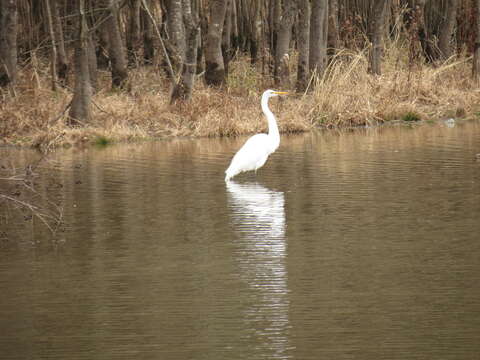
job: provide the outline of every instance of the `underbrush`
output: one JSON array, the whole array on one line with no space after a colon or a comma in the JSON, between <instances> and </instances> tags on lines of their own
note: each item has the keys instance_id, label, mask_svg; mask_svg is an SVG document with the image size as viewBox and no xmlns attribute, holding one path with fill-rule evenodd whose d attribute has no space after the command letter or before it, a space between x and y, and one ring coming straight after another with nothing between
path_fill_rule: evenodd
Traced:
<instances>
[{"instance_id":1,"label":"underbrush","mask_svg":"<svg viewBox=\"0 0 480 360\"><path fill-rule=\"evenodd\" d=\"M368 61L365 53L340 52L332 62L324 77L315 88L311 113L313 118L323 125L340 127L383 123L393 120L434 120L450 117L475 117L480 105L479 88L471 79L471 62L465 58L452 58L442 64L434 66L421 63L412 65L408 65L408 59L402 59L397 48L391 48L386 50L382 76L374 76L368 73Z\"/></svg>"},{"instance_id":2,"label":"underbrush","mask_svg":"<svg viewBox=\"0 0 480 360\"><path fill-rule=\"evenodd\" d=\"M61 88L55 92L49 89L48 63L38 68L25 67L20 71L16 98L3 98L0 104L0 141L9 144L36 146L46 149L61 146L84 144L102 144L176 136L197 137L232 136L263 131L268 127L260 109L260 95L263 90L274 87L271 78L262 76L261 71L250 65L247 58L232 62L226 88L219 90L204 86L201 78L197 79L192 102L184 104L169 105L169 81L154 67L130 70L132 88L129 92L111 91L107 72L100 73L97 91L93 99L93 120L84 126L72 128L66 124L67 109L73 93L67 88ZM410 64L398 44L386 48L382 76L369 75L366 52L340 51L331 61L323 78L311 86L307 94L297 94L290 88L291 95L285 98L271 100L270 105L278 120L280 131L284 133L308 131L314 127L345 127L377 124L395 120L427 120L449 117L476 117L479 112L479 88L470 78L470 60L465 58L453 58L435 67L421 63ZM295 69L292 63L292 75Z\"/></svg>"}]
</instances>

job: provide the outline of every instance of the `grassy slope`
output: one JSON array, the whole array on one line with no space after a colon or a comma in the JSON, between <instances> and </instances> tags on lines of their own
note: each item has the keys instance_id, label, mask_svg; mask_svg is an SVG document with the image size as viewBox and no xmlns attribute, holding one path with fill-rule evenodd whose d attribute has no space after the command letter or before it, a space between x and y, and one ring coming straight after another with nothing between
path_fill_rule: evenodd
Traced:
<instances>
[{"instance_id":1,"label":"grassy slope","mask_svg":"<svg viewBox=\"0 0 480 360\"><path fill-rule=\"evenodd\" d=\"M65 126L65 116L60 116L71 99L71 92L64 89L53 92L48 88L48 65L43 71L26 68L21 71L17 97L0 103L0 143L40 146L46 148L70 144L132 140L174 136L231 136L262 131L267 128L259 106L259 96L263 90L272 86L271 80L264 78L243 59L231 64L231 72L227 89L220 91L207 88L198 80L192 103L180 105L168 105L168 82L154 69L131 70L133 88L130 93L113 92L109 90L108 73L100 81L100 90L94 97L94 120L88 126L73 129ZM281 132L296 132L307 131L315 126L338 127L362 125L401 119L436 119L446 117L477 117L480 110L479 88L470 79L470 63L465 59L456 59L436 67L420 64L408 66L408 61L401 47L390 46L386 49L382 76L377 77L367 74L367 61L365 53L341 52L330 65L325 77L307 96L293 95L284 100L271 100L271 107L278 119Z\"/></svg>"}]
</instances>

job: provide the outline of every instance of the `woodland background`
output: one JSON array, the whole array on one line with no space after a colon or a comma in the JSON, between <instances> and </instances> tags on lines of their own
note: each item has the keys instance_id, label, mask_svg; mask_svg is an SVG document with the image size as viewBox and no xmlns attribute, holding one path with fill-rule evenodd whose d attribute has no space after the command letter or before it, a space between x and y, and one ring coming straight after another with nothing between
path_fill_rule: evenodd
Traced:
<instances>
[{"instance_id":1,"label":"woodland background","mask_svg":"<svg viewBox=\"0 0 480 360\"><path fill-rule=\"evenodd\" d=\"M259 115L259 94L269 86L298 94L278 104L280 130L284 132L304 131L318 125L330 127L374 124L391 120L425 120L446 117L477 117L478 111L480 0L99 0L0 0L0 135L4 143L26 144L49 148L62 144L182 135L203 136L237 135L261 130L266 126Z\"/></svg>"}]
</instances>

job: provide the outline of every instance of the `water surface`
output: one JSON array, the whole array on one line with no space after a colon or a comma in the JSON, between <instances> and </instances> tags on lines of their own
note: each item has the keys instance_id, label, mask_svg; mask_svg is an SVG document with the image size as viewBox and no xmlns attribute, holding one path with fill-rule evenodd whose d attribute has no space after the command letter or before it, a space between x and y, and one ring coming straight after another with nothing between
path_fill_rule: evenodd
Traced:
<instances>
[{"instance_id":1,"label":"water surface","mask_svg":"<svg viewBox=\"0 0 480 360\"><path fill-rule=\"evenodd\" d=\"M282 137L281 147L256 174L244 174L226 186L223 173L232 155L246 139L185 140L114 146L108 148L57 152L38 169L37 189L62 205L66 227L53 238L35 219L8 224L9 236L0 242L0 327L0 359L396 359L477 359L480 352L480 163L475 155L480 152L480 123L468 122L451 127L440 124L411 128L383 128ZM28 152L3 149L0 156L21 164L39 155Z\"/></svg>"}]
</instances>

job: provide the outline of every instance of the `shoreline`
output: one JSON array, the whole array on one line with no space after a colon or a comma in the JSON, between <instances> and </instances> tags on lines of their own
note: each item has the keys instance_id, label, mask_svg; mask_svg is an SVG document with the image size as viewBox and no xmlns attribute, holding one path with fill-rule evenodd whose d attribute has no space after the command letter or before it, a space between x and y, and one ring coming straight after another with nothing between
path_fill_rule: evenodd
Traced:
<instances>
[{"instance_id":1,"label":"shoreline","mask_svg":"<svg viewBox=\"0 0 480 360\"><path fill-rule=\"evenodd\" d=\"M268 125L260 108L260 95L266 88L274 88L272 79L266 78L244 58L232 63L227 85L220 89L206 87L201 79L197 79L192 100L187 103L169 104L169 81L154 68L131 69L132 88L129 92L113 91L109 88L109 74L103 71L92 107L94 117L87 126L69 127L66 123L66 109L72 97L71 91L64 88L55 91L49 90L48 63L43 71L26 67L20 71L17 97L4 99L0 106L0 144L36 148L46 151L64 147L140 142L176 138L233 137L265 132ZM325 77L306 94L296 94L289 85L276 89L290 91L290 95L280 99L272 99L269 104L277 119L280 133L284 134L308 132L317 129L342 129L381 126L400 121L409 124L447 119L480 119L480 87L471 79L470 58L453 59L436 66L418 64L413 67L397 61L399 48L392 46L386 49L383 76L368 74L368 61L363 52L340 56L330 64ZM30 82L33 73L42 74L40 81Z\"/></svg>"},{"instance_id":2,"label":"shoreline","mask_svg":"<svg viewBox=\"0 0 480 360\"><path fill-rule=\"evenodd\" d=\"M458 119L451 118L447 118L432 120L420 120L416 121L394 120L386 122L381 122L371 125L355 125L335 127L317 126L307 130L295 132L280 132L281 136L299 135L314 132L322 132L339 131L352 132L364 130L399 127L418 127L430 125L444 125L452 128L460 124L467 122L480 122L480 118L471 117ZM154 142L180 140L193 140L216 139L223 138L248 137L254 135L254 133L245 133L232 136L190 136L186 135L178 136L165 136L161 137L147 136L140 138L115 140L115 139L104 141L100 138L85 139L85 141L81 141L73 144L69 143L62 144L47 150L52 151L75 148L81 149L99 147L103 147L115 145L142 144L150 142ZM0 142L0 149L15 149L22 150L27 149L43 151L42 146L32 146L31 144L5 143ZM450 120L453 121L448 124L446 122Z\"/></svg>"}]
</instances>

